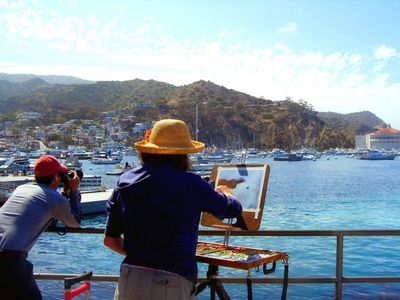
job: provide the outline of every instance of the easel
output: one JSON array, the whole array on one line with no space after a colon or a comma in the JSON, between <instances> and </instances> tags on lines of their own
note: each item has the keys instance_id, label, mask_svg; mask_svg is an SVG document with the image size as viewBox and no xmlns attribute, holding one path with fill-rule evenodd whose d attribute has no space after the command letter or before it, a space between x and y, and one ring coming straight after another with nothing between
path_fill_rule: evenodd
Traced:
<instances>
[{"instance_id":1,"label":"easel","mask_svg":"<svg viewBox=\"0 0 400 300\"><path fill-rule=\"evenodd\" d=\"M282 261L284 265L284 276L281 299L286 299L288 283L288 254L283 252L235 246L229 246L229 241L231 230L258 230L260 225L266 196L266 191L270 170L268 165L257 164L249 165L240 165L215 166L211 175L211 181L216 182L217 187L219 184L226 185L231 184L234 190L241 183L253 183L258 181L254 188L260 187L257 193L252 192L253 198L250 206L244 208L241 216L237 218L236 223L233 224L232 219L224 222L207 213L203 213L201 222L203 226L225 229L225 233L224 240L222 244L199 242L197 246L196 257L197 262L208 263L207 279L198 285L196 295L202 292L206 287L210 287L210 299L214 300L216 293L221 300L231 300L218 275L218 267L221 266L247 270L248 274L246 280L248 296L248 300L252 300L252 288L251 269L259 270L261 265L265 275L273 273L276 269L276 261ZM267 264L272 264L271 268L267 268Z\"/></svg>"},{"instance_id":2,"label":"easel","mask_svg":"<svg viewBox=\"0 0 400 300\"><path fill-rule=\"evenodd\" d=\"M197 286L197 290L196 295L200 294L206 287L210 287L210 299L215 300L215 294L217 294L220 300L230 300L230 297L224 288L222 283L218 276L218 265L213 265L209 264L207 274L207 280L203 281ZM284 280L282 288L281 300L286 299L288 283L288 265L287 260L284 264ZM252 282L251 277L252 276L248 275L246 281L247 288L248 300L252 300ZM271 269L267 269L265 264L263 264L263 271L265 275L270 274L274 272L276 267L276 261L274 261Z\"/></svg>"},{"instance_id":3,"label":"easel","mask_svg":"<svg viewBox=\"0 0 400 300\"><path fill-rule=\"evenodd\" d=\"M210 299L215 300L216 293L221 300L229 300L231 299L219 278L218 270L219 266L231 267L233 268L247 270L248 274L247 275L246 281L248 300L252 300L252 286L251 269L257 269L262 266L264 275L272 274L276 269L276 261L282 261L284 265L284 277L281 298L282 300L286 299L288 283L288 273L289 269L288 260L288 254L284 252L279 252L270 250L266 250L242 247L229 246L228 243L229 237L229 233L225 234L224 244L220 244L200 242L198 244L196 255L196 261L208 264L208 270L206 274L207 278L206 280L198 284L196 295L200 294L206 287L210 287ZM256 253L257 254L244 260L236 260L222 257L220 258L212 254L219 252L223 253L225 251L230 251L240 253L244 253L248 251ZM203 246L210 247L210 252L204 251ZM267 265L272 263L272 268L267 268Z\"/></svg>"},{"instance_id":4,"label":"easel","mask_svg":"<svg viewBox=\"0 0 400 300\"><path fill-rule=\"evenodd\" d=\"M208 264L208 270L206 274L207 279L198 285L197 288L196 295L200 294L208 285L210 288L210 299L213 300L215 299L215 292L220 299L227 300L231 300L228 294L224 288L221 281L218 277L218 265ZM229 219L229 226L223 226L223 228L226 228L223 244L224 247L228 247L230 234L233 227L231 226L232 222L232 219Z\"/></svg>"}]
</instances>

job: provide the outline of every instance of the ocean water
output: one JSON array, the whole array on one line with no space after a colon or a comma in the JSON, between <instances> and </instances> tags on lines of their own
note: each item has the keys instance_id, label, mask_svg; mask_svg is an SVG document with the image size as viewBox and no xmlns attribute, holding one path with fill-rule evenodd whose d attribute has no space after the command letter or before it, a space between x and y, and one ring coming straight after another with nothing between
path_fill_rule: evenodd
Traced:
<instances>
[{"instance_id":1,"label":"ocean water","mask_svg":"<svg viewBox=\"0 0 400 300\"><path fill-rule=\"evenodd\" d=\"M393 161L364 161L341 157L330 157L312 161L290 162L275 162L271 159L258 160L271 165L271 171L261 229L265 230L306 229L400 229L400 161L398 157ZM122 257L105 248L102 243L102 234L69 234L62 236L52 233L45 233L31 251L29 257L34 265L34 271L44 273L81 273L90 270L97 274L118 274ZM336 237L236 237L232 236L229 244L286 251L290 256L290 267L289 276L297 277L306 276L335 276ZM400 272L400 237L346 237L344 241L344 276L398 276ZM343 299L400 299L400 284L352 284L343 286ZM334 299L335 291L335 284L289 284L287 299ZM280 299L282 285L268 284L253 284L253 299ZM63 285L61 281L38 281L44 299L63 299ZM92 299L112 299L116 283L93 282ZM225 284L225 288L233 299L246 299L246 285ZM103 174L114 167L109 165L99 166L84 160L83 171L88 174ZM82 223L82 227L105 227L105 215L86 216ZM221 276L246 276L247 272L228 268L220 268ZM104 175L103 182L106 187L114 187L117 177ZM278 263L276 272L270 276L282 277L283 266ZM222 242L222 237L200 237L201 240ZM199 264L199 276L205 276L207 265ZM209 291L205 290L197 299L209 299ZM137 163L136 157L128 157L122 161L127 161ZM263 276L258 272L252 271L252 277Z\"/></svg>"}]
</instances>

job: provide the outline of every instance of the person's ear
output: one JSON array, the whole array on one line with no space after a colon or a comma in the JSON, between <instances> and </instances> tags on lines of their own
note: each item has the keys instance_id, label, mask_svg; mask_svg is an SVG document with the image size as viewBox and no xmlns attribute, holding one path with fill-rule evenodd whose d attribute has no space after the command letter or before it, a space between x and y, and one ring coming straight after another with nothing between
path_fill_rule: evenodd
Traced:
<instances>
[{"instance_id":1,"label":"person's ear","mask_svg":"<svg viewBox=\"0 0 400 300\"><path fill-rule=\"evenodd\" d=\"M60 177L60 175L56 173L53 175L52 181L55 182L57 181L58 177Z\"/></svg>"}]
</instances>

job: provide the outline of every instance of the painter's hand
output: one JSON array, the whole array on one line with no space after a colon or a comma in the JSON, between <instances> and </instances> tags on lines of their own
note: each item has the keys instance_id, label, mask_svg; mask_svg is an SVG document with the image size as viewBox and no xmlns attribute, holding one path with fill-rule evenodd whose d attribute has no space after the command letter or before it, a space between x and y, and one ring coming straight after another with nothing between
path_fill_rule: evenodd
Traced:
<instances>
[{"instance_id":1,"label":"painter's hand","mask_svg":"<svg viewBox=\"0 0 400 300\"><path fill-rule=\"evenodd\" d=\"M233 196L232 191L230 188L224 185L220 185L215 188L215 191L222 193L223 193L229 196Z\"/></svg>"},{"instance_id":2,"label":"painter's hand","mask_svg":"<svg viewBox=\"0 0 400 300\"><path fill-rule=\"evenodd\" d=\"M241 177L237 179L219 179L218 182L219 185L223 185L228 187L232 189L236 188L237 185L241 183L245 182L245 179Z\"/></svg>"}]
</instances>

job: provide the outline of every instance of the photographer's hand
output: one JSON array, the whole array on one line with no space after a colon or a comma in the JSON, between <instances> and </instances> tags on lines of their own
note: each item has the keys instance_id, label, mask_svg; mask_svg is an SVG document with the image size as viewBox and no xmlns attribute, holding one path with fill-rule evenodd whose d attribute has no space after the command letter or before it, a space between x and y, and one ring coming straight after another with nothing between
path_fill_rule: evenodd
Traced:
<instances>
[{"instance_id":1,"label":"photographer's hand","mask_svg":"<svg viewBox=\"0 0 400 300\"><path fill-rule=\"evenodd\" d=\"M69 186L70 191L74 192L78 190L80 183L80 179L76 172L74 171L72 172L74 176L72 178L68 178L68 188ZM65 191L65 186L64 189Z\"/></svg>"}]
</instances>

